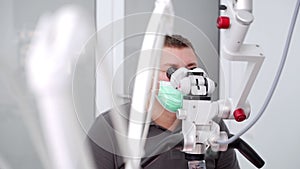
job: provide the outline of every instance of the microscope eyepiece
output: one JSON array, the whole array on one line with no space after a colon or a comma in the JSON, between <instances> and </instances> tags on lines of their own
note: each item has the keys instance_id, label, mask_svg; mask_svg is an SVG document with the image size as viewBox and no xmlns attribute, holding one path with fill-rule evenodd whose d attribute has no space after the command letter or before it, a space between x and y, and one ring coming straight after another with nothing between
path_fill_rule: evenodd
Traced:
<instances>
[{"instance_id":1,"label":"microscope eyepiece","mask_svg":"<svg viewBox=\"0 0 300 169\"><path fill-rule=\"evenodd\" d=\"M169 79L170 79L172 74L178 69L174 67L170 67L169 69L168 67L166 74Z\"/></svg>"}]
</instances>

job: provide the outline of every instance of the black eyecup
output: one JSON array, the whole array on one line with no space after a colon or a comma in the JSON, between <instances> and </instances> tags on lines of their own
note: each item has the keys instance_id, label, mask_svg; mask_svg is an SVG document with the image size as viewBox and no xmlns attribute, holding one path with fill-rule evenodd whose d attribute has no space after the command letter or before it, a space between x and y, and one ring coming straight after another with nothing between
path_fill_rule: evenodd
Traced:
<instances>
[{"instance_id":1,"label":"black eyecup","mask_svg":"<svg viewBox=\"0 0 300 169\"><path fill-rule=\"evenodd\" d=\"M178 69L174 67L170 67L169 69L168 67L166 74L169 79L170 79L172 74Z\"/></svg>"}]
</instances>

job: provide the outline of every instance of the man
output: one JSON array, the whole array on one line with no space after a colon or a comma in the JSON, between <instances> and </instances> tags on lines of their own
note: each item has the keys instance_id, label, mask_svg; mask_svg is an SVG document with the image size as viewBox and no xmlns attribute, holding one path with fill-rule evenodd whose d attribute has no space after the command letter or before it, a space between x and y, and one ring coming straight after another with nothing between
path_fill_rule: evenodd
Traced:
<instances>
[{"instance_id":1,"label":"man","mask_svg":"<svg viewBox=\"0 0 300 169\"><path fill-rule=\"evenodd\" d=\"M145 147L145 152L146 156L141 160L142 168L149 169L163 169L168 168L177 169L182 169L189 168L183 152L177 147L178 142L173 143L168 145L165 149L161 149L158 153L152 154L156 147L160 148L161 141L166 139L180 131L180 121L176 117L175 111L181 106L181 102L166 93L162 92L164 85L169 84L169 79L166 74L167 69L171 67L179 68L184 67L191 69L198 66L197 57L191 42L179 35L174 35L172 36L166 36L160 64L159 81L159 88L157 94L156 100L153 107L152 118L152 123L150 124L149 131ZM110 112L106 112L99 116L89 132L89 140L96 164L99 169L113 169L124 168L124 164L115 136L117 133L114 129L110 117ZM209 151L205 157L207 169L239 169L239 167L234 150L230 149L225 152L214 153ZM129 104L120 107L118 110L124 113L124 118L128 120ZM222 120L219 124L222 130L229 132Z\"/></svg>"}]
</instances>

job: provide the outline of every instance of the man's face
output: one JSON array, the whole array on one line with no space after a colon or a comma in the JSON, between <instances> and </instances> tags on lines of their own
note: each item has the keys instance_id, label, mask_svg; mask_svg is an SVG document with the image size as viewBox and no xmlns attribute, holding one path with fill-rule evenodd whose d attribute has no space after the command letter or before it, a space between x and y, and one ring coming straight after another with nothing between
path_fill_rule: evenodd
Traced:
<instances>
[{"instance_id":1,"label":"man's face","mask_svg":"<svg viewBox=\"0 0 300 169\"><path fill-rule=\"evenodd\" d=\"M179 68L181 67L185 67L189 69L193 68L198 66L197 59L197 57L194 52L193 49L189 48L190 47L178 48L164 47L163 50L160 66L159 81L169 81L168 76L167 78L166 71L171 67Z\"/></svg>"},{"instance_id":2,"label":"man's face","mask_svg":"<svg viewBox=\"0 0 300 169\"><path fill-rule=\"evenodd\" d=\"M179 68L181 67L185 67L189 69L193 68L198 66L197 59L197 58L193 50L193 49L187 47L183 48L178 48L164 47L163 50L160 62L160 68L158 80L161 81L169 81L168 76L167 78L166 71L171 67ZM152 120L157 121L155 122L162 126L167 128L171 126L164 126L165 121L168 121L167 115L173 119L176 119L176 114L174 113L169 112L165 109L163 107L158 101L157 98L154 103L152 115ZM159 85L158 83L158 87L159 89Z\"/></svg>"},{"instance_id":3,"label":"man's face","mask_svg":"<svg viewBox=\"0 0 300 169\"><path fill-rule=\"evenodd\" d=\"M160 81L169 81L168 76L167 78L166 71L171 67L179 68L181 67L185 67L189 69L193 68L198 66L197 59L197 58L193 50L193 49L187 47L183 48L178 48L164 47L160 62L159 82ZM162 105L156 100L154 104L154 110L152 114L152 120L157 120L155 119L160 118L160 120L164 121L165 116L162 116L163 112L169 112L165 109L164 109ZM176 114L171 112L167 114L176 118ZM158 83L158 87L159 89L159 85Z\"/></svg>"}]
</instances>

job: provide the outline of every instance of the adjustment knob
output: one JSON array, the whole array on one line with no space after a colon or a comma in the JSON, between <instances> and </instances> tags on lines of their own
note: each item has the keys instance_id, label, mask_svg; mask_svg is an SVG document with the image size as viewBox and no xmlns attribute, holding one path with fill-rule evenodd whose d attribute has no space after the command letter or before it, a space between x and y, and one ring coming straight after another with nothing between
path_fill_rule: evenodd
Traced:
<instances>
[{"instance_id":1,"label":"adjustment knob","mask_svg":"<svg viewBox=\"0 0 300 169\"><path fill-rule=\"evenodd\" d=\"M240 109L236 109L233 114L235 119L237 122L241 122L245 120L246 119L246 115L243 109L239 108Z\"/></svg>"},{"instance_id":2,"label":"adjustment knob","mask_svg":"<svg viewBox=\"0 0 300 169\"><path fill-rule=\"evenodd\" d=\"M217 20L217 27L220 29L228 29L230 26L230 18L225 16L219 16Z\"/></svg>"}]
</instances>

